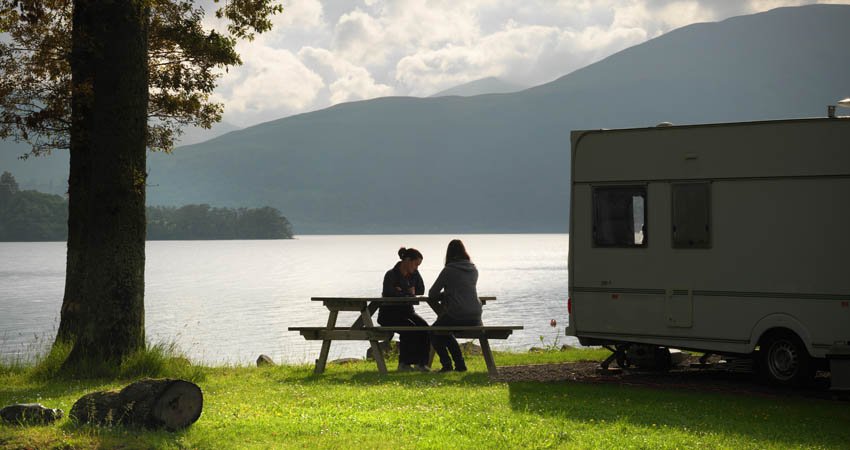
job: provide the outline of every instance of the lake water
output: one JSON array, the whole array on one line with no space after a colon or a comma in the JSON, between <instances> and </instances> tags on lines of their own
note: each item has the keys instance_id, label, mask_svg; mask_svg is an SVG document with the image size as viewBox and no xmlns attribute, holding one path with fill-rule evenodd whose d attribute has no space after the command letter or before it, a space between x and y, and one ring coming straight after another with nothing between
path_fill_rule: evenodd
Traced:
<instances>
[{"instance_id":1,"label":"lake water","mask_svg":"<svg viewBox=\"0 0 850 450\"><path fill-rule=\"evenodd\" d=\"M327 320L327 311L320 303L309 301L311 296L339 297L379 296L384 273L396 263L399 246L416 247L426 256L420 268L427 289L439 273L449 240L461 237L479 270L478 295L498 297L484 307L483 323L491 325L522 325L526 328L504 341L496 340L491 344L498 349L524 350L539 344L541 334L550 345L558 332L562 343L575 344L575 339L562 337L567 320L567 234L505 235L367 235L301 236L292 240L232 241L156 241L147 243L146 280L146 334L151 342L174 342L190 359L209 364L251 364L263 352L277 361L306 362L316 359L321 342L306 341L297 333L286 331L289 326L324 326ZM62 242L41 243L0 243L0 359L28 359L48 347L58 326L64 283L66 243ZM330 358L363 357L369 344L362 342L333 342ZM337 326L347 326L356 319L355 313L341 313ZM430 322L436 317L425 303L415 309ZM558 320L558 328L549 327L550 319Z\"/></svg>"}]
</instances>

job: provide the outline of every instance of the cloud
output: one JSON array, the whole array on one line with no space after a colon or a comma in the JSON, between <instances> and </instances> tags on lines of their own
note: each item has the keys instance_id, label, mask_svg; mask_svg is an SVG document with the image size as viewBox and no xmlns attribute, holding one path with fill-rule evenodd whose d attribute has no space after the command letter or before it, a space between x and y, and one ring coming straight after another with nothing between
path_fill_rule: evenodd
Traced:
<instances>
[{"instance_id":1,"label":"cloud","mask_svg":"<svg viewBox=\"0 0 850 450\"><path fill-rule=\"evenodd\" d=\"M224 102L229 121L242 125L259 118L266 118L271 114L286 115L310 109L324 83L320 76L308 68L289 50L273 48L261 45L240 44L236 47L243 60L243 65L237 70L232 70L223 77L214 96L214 100Z\"/></svg>"},{"instance_id":2,"label":"cloud","mask_svg":"<svg viewBox=\"0 0 850 450\"><path fill-rule=\"evenodd\" d=\"M529 26L510 28L483 38L468 45L449 45L436 49L425 49L404 57L396 65L395 78L414 95L426 95L451 86L490 76L504 76L511 71L533 62L540 55L557 43L560 31L554 27Z\"/></svg>"},{"instance_id":3,"label":"cloud","mask_svg":"<svg viewBox=\"0 0 850 450\"><path fill-rule=\"evenodd\" d=\"M413 0L375 0L368 3L368 11L357 8L350 12L342 15L334 27L333 50L354 63L365 66L390 65L404 55L422 48L432 48L455 43L467 43L479 36L478 22L469 4L451 1L435 1L425 2Z\"/></svg>"},{"instance_id":4,"label":"cloud","mask_svg":"<svg viewBox=\"0 0 850 450\"><path fill-rule=\"evenodd\" d=\"M318 0L286 0L281 2L284 8L284 12L276 15L272 19L275 29L286 31L308 29L325 26L323 4Z\"/></svg>"},{"instance_id":5,"label":"cloud","mask_svg":"<svg viewBox=\"0 0 850 450\"><path fill-rule=\"evenodd\" d=\"M362 66L358 66L338 56L327 49L308 47L304 47L299 51L298 56L303 62L322 75L324 80L334 80L329 83L329 101L333 104L349 101L392 95L394 91L392 87L376 82L368 70Z\"/></svg>"},{"instance_id":6,"label":"cloud","mask_svg":"<svg viewBox=\"0 0 850 450\"><path fill-rule=\"evenodd\" d=\"M531 85L545 82L591 63L613 52L644 41L647 33L636 27L622 27L614 29L597 27L588 27L578 31L565 30L552 26L524 25L508 22L503 29L481 38L465 46L449 46L435 50L425 50L402 58L396 66L396 79L416 95L424 95L462 83L490 76L500 77Z\"/></svg>"},{"instance_id":7,"label":"cloud","mask_svg":"<svg viewBox=\"0 0 850 450\"><path fill-rule=\"evenodd\" d=\"M385 30L378 20L358 9L341 16L335 27L333 46L334 50L346 58L351 60L374 64L383 63L388 45L382 45L385 38Z\"/></svg>"}]
</instances>

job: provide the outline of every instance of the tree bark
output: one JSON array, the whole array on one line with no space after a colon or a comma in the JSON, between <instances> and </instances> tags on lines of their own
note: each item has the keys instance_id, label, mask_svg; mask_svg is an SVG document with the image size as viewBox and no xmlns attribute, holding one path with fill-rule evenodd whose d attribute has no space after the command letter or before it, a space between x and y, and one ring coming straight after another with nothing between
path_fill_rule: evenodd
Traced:
<instances>
[{"instance_id":1,"label":"tree bark","mask_svg":"<svg viewBox=\"0 0 850 450\"><path fill-rule=\"evenodd\" d=\"M88 197L88 188L90 184L89 143L90 138L87 127L92 120L92 89L94 72L93 63L85 63L94 60L95 47L90 34L83 24L85 8L75 6L73 15L71 64L72 74L72 110L70 140L70 162L68 186L68 233L65 289L56 341L73 343L79 332L81 320L83 281L85 275L84 246L85 213Z\"/></svg>"},{"instance_id":2,"label":"tree bark","mask_svg":"<svg viewBox=\"0 0 850 450\"><path fill-rule=\"evenodd\" d=\"M187 381L170 379L145 379L131 384L120 391L101 391L87 394L75 402L70 412L71 419L78 423L106 426L120 425L173 431L188 427L200 417L203 406L203 397L201 389L193 383Z\"/></svg>"},{"instance_id":3,"label":"tree bark","mask_svg":"<svg viewBox=\"0 0 850 450\"><path fill-rule=\"evenodd\" d=\"M69 229L65 293L57 341L68 341L74 344L66 365L74 365L85 361L113 364L144 346L144 297L146 142L148 90L147 54L147 31L148 13L143 0L75 0L72 22L72 98L71 161L69 181Z\"/></svg>"}]
</instances>

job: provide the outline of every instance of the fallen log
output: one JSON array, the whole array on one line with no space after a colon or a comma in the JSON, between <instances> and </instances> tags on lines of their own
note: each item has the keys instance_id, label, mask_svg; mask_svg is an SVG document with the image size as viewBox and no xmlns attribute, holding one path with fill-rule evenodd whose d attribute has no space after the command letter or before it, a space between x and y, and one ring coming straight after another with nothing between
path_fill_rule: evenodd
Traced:
<instances>
[{"instance_id":1,"label":"fallen log","mask_svg":"<svg viewBox=\"0 0 850 450\"><path fill-rule=\"evenodd\" d=\"M62 409L55 409L47 408L40 404L36 403L29 403L27 404L13 404L0 409L0 421L11 424L22 425L38 425L51 424L64 416Z\"/></svg>"},{"instance_id":2,"label":"fallen log","mask_svg":"<svg viewBox=\"0 0 850 450\"><path fill-rule=\"evenodd\" d=\"M80 398L72 407L69 415L72 420L80 424L89 424L105 426L120 425L153 429L179 430L192 424L200 417L203 405L203 396L200 387L188 381L172 379L144 379L133 383L119 391L101 391L88 394Z\"/></svg>"}]
</instances>

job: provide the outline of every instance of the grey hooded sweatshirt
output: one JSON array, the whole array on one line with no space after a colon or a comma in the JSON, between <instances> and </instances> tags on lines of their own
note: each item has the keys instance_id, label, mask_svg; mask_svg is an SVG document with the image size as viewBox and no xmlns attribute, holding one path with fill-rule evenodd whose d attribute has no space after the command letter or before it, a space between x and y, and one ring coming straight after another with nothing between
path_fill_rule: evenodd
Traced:
<instances>
[{"instance_id":1,"label":"grey hooded sweatshirt","mask_svg":"<svg viewBox=\"0 0 850 450\"><path fill-rule=\"evenodd\" d=\"M454 319L463 320L481 320L482 308L476 289L478 274L476 266L471 261L455 261L446 265L441 272L428 292L429 299L438 301L442 305L444 314Z\"/></svg>"}]
</instances>

